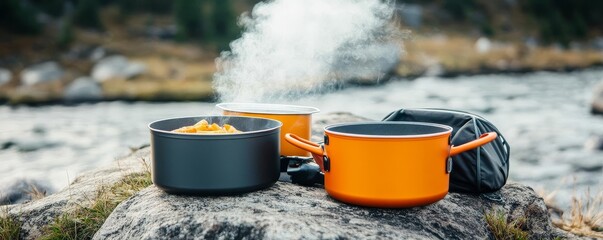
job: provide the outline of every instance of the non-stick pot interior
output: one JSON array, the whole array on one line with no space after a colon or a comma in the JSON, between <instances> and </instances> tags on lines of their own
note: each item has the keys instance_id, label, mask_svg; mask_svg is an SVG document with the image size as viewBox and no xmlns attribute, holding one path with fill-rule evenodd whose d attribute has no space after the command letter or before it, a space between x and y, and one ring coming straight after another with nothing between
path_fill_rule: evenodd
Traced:
<instances>
[{"instance_id":1,"label":"non-stick pot interior","mask_svg":"<svg viewBox=\"0 0 603 240\"><path fill-rule=\"evenodd\" d=\"M452 130L451 127L443 125L437 124L417 122L394 122L388 123L382 122L370 123L349 123L330 126L326 128L326 132L331 132L337 134L349 135L372 136L404 137L405 136L409 137L414 136L435 135L444 134Z\"/></svg>"},{"instance_id":2,"label":"non-stick pot interior","mask_svg":"<svg viewBox=\"0 0 603 240\"><path fill-rule=\"evenodd\" d=\"M280 127L282 124L278 121L267 119L246 117L230 116L201 116L197 117L192 117L176 118L157 121L150 124L149 126L152 130L169 131L185 126L190 126L204 119L205 119L210 123L216 123L222 126L224 124L229 124L244 132L242 133L271 129Z\"/></svg>"}]
</instances>

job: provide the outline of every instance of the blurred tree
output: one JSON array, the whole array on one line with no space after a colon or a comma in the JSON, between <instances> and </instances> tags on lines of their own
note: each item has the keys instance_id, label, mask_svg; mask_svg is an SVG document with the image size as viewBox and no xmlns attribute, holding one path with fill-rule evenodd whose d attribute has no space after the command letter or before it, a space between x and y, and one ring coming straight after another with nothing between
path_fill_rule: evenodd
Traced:
<instances>
[{"instance_id":1,"label":"blurred tree","mask_svg":"<svg viewBox=\"0 0 603 240\"><path fill-rule=\"evenodd\" d=\"M134 12L136 5L136 1L132 0L119 0L117 3L118 6L120 11L120 16L124 18L128 17L130 14Z\"/></svg>"},{"instance_id":2,"label":"blurred tree","mask_svg":"<svg viewBox=\"0 0 603 240\"><path fill-rule=\"evenodd\" d=\"M200 0L174 0L174 16L176 21L177 29L177 39L182 41L188 39L192 37L198 37L202 39L205 37L204 34L205 33L202 22L202 6Z\"/></svg>"},{"instance_id":3,"label":"blurred tree","mask_svg":"<svg viewBox=\"0 0 603 240\"><path fill-rule=\"evenodd\" d=\"M490 23L488 22L490 21L482 21L480 24L480 30L482 34L488 37L492 37L495 33L494 29Z\"/></svg>"},{"instance_id":4,"label":"blurred tree","mask_svg":"<svg viewBox=\"0 0 603 240\"><path fill-rule=\"evenodd\" d=\"M102 31L103 27L99 15L99 4L97 0L80 0L77 2L74 19L76 24L83 27L97 29Z\"/></svg>"},{"instance_id":5,"label":"blurred tree","mask_svg":"<svg viewBox=\"0 0 603 240\"><path fill-rule=\"evenodd\" d=\"M137 12L148 12L156 14L166 14L172 12L172 8L174 4L173 1L163 0L117 0L116 2L120 10L120 14L125 17L132 13Z\"/></svg>"},{"instance_id":6,"label":"blurred tree","mask_svg":"<svg viewBox=\"0 0 603 240\"><path fill-rule=\"evenodd\" d=\"M234 12L232 4L230 0L214 0L213 3L214 10L212 15L211 22L213 25L213 34L216 41L220 50L226 49L231 40L235 39L239 33L239 29L236 23L236 15Z\"/></svg>"},{"instance_id":7,"label":"blurred tree","mask_svg":"<svg viewBox=\"0 0 603 240\"><path fill-rule=\"evenodd\" d=\"M448 12L457 20L462 21L466 19L471 9L475 8L475 4L474 0L445 0L444 3L443 8Z\"/></svg>"},{"instance_id":8,"label":"blurred tree","mask_svg":"<svg viewBox=\"0 0 603 240\"><path fill-rule=\"evenodd\" d=\"M59 31L59 33L57 37L57 45L61 48L66 48L73 42L74 38L74 34L72 22L72 18L67 16L64 16L61 20Z\"/></svg>"},{"instance_id":9,"label":"blurred tree","mask_svg":"<svg viewBox=\"0 0 603 240\"><path fill-rule=\"evenodd\" d=\"M577 0L526 0L521 1L523 10L531 17L538 26L541 38L545 43L560 42L563 46L568 46L572 39L582 39L588 36L589 29L603 29L603 1Z\"/></svg>"},{"instance_id":10,"label":"blurred tree","mask_svg":"<svg viewBox=\"0 0 603 240\"><path fill-rule=\"evenodd\" d=\"M16 33L25 34L35 34L40 33L41 29L40 24L37 19L37 11L29 2L20 0L0 0L0 25L4 26L11 31Z\"/></svg>"},{"instance_id":11,"label":"blurred tree","mask_svg":"<svg viewBox=\"0 0 603 240\"><path fill-rule=\"evenodd\" d=\"M54 17L59 17L63 15L65 5L67 0L33 0L32 3L36 5L41 11L50 15Z\"/></svg>"}]
</instances>

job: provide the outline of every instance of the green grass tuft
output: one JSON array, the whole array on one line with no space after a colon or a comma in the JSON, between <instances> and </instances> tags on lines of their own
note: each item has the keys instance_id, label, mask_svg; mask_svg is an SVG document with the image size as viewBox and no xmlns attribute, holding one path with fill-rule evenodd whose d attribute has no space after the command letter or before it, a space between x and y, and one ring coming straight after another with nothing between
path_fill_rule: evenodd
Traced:
<instances>
[{"instance_id":1,"label":"green grass tuft","mask_svg":"<svg viewBox=\"0 0 603 240\"><path fill-rule=\"evenodd\" d=\"M0 240L20 239L19 238L22 223L17 219L7 214L4 216L0 217Z\"/></svg>"},{"instance_id":2,"label":"green grass tuft","mask_svg":"<svg viewBox=\"0 0 603 240\"><path fill-rule=\"evenodd\" d=\"M522 226L526 221L525 217L513 220L509 219L505 212L501 210L493 210L486 213L485 218L489 229L493 235L495 239L500 240L521 240L528 239L528 234L526 231L522 230Z\"/></svg>"},{"instance_id":3,"label":"green grass tuft","mask_svg":"<svg viewBox=\"0 0 603 240\"><path fill-rule=\"evenodd\" d=\"M148 171L143 173L136 173L125 176L122 180L110 187L101 187L98 191L94 200L89 206L79 206L72 212L65 213L57 218L45 230L45 235L40 239L49 240L91 239L107 218L117 206L120 203L144 188L152 184L150 172Z\"/></svg>"}]
</instances>

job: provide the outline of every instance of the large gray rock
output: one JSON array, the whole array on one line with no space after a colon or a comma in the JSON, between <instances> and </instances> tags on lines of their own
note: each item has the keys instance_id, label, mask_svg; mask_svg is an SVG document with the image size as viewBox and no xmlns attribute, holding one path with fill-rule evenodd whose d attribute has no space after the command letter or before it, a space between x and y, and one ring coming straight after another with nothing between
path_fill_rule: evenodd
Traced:
<instances>
[{"instance_id":1,"label":"large gray rock","mask_svg":"<svg viewBox=\"0 0 603 240\"><path fill-rule=\"evenodd\" d=\"M9 82L12 78L12 74L10 70L2 68L0 68L0 86L1 86Z\"/></svg>"},{"instance_id":2,"label":"large gray rock","mask_svg":"<svg viewBox=\"0 0 603 240\"><path fill-rule=\"evenodd\" d=\"M141 74L146 71L146 67L143 63L133 62L129 61L126 57L119 55L114 55L102 59L94 66L91 74L93 78L101 82L113 78L122 78L127 79Z\"/></svg>"},{"instance_id":3,"label":"large gray rock","mask_svg":"<svg viewBox=\"0 0 603 240\"><path fill-rule=\"evenodd\" d=\"M98 100L103 97L102 89L98 83L93 78L87 77L79 77L75 81L68 85L64 93L64 100L69 101L81 101Z\"/></svg>"},{"instance_id":4,"label":"large gray rock","mask_svg":"<svg viewBox=\"0 0 603 240\"><path fill-rule=\"evenodd\" d=\"M595 87L593 98L592 100L591 111L594 114L603 114L603 81L600 81Z\"/></svg>"},{"instance_id":5,"label":"large gray rock","mask_svg":"<svg viewBox=\"0 0 603 240\"><path fill-rule=\"evenodd\" d=\"M306 187L280 182L267 189L238 196L212 197L198 197L170 195L152 186L140 192L117 207L96 234L94 239L347 239L383 238L388 239L482 239L493 238L484 219L485 212L494 209L502 209L513 218L527 217L527 222L522 227L529 232L531 239L550 239L564 236L562 232L553 228L544 201L530 188L519 184L509 184L499 192L500 200L493 200L475 195L452 193L442 200L432 205L405 209L384 209L359 207L345 204L328 197L322 188Z\"/></svg>"},{"instance_id":6,"label":"large gray rock","mask_svg":"<svg viewBox=\"0 0 603 240\"><path fill-rule=\"evenodd\" d=\"M21 204L17 204L0 206L0 217L7 213L18 220L23 223L20 234L20 239L37 239L42 236L44 227L53 222L55 218L66 212L71 211L77 206L89 204L95 199L97 191L102 187L110 186L116 183L125 176L132 173L137 173L147 171L141 161L149 161L150 148L146 148L133 153L131 155L116 161L109 166L84 173L75 179L67 188L63 189L56 193L43 198L39 200L31 201Z\"/></svg>"},{"instance_id":7,"label":"large gray rock","mask_svg":"<svg viewBox=\"0 0 603 240\"><path fill-rule=\"evenodd\" d=\"M21 72L21 82L26 85L33 85L39 83L52 81L59 80L64 74L64 70L60 67L58 63L51 61L45 62L28 67Z\"/></svg>"}]
</instances>

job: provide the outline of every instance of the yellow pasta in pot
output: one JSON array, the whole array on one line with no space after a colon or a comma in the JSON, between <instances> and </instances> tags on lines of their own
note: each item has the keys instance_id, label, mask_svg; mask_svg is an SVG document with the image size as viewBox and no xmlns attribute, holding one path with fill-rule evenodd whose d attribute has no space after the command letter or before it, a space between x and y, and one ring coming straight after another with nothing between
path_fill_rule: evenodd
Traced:
<instances>
[{"instance_id":1,"label":"yellow pasta in pot","mask_svg":"<svg viewBox=\"0 0 603 240\"><path fill-rule=\"evenodd\" d=\"M172 131L172 132L185 133L195 133L198 131L193 127L189 126L185 126L180 128L179 128Z\"/></svg>"},{"instance_id":2,"label":"yellow pasta in pot","mask_svg":"<svg viewBox=\"0 0 603 240\"><path fill-rule=\"evenodd\" d=\"M185 126L171 131L174 132L180 133L203 134L221 134L236 133L240 133L241 131L236 129L233 125L226 124L222 127L215 123L210 124L207 120L204 119L191 126Z\"/></svg>"},{"instance_id":3,"label":"yellow pasta in pot","mask_svg":"<svg viewBox=\"0 0 603 240\"><path fill-rule=\"evenodd\" d=\"M207 120L204 119L194 124L193 126L197 127L198 126L207 126L209 124Z\"/></svg>"}]
</instances>

